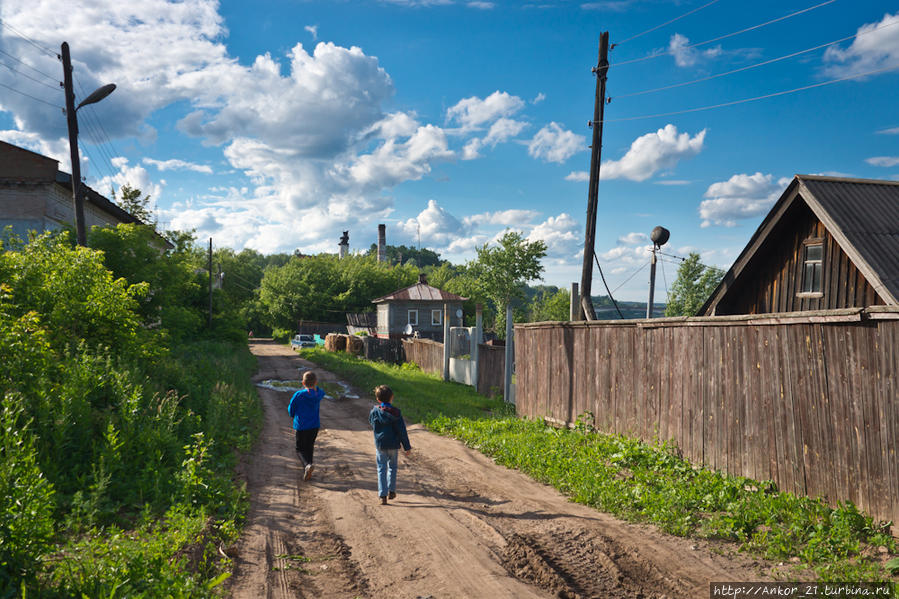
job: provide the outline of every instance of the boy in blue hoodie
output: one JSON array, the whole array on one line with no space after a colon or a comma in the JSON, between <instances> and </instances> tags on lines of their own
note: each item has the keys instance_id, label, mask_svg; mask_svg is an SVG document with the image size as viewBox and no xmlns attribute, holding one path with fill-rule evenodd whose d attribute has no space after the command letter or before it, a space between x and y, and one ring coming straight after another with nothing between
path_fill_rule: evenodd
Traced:
<instances>
[{"instance_id":1,"label":"boy in blue hoodie","mask_svg":"<svg viewBox=\"0 0 899 599\"><path fill-rule=\"evenodd\" d=\"M404 420L399 409L391 405L393 394L392 390L386 385L380 385L375 390L375 396L379 404L371 409L369 421L373 430L377 456L378 482L378 492L381 505L386 505L388 499L394 499L396 495L396 481L398 454L400 445L408 456L411 448Z\"/></svg>"},{"instance_id":2,"label":"boy in blue hoodie","mask_svg":"<svg viewBox=\"0 0 899 599\"><path fill-rule=\"evenodd\" d=\"M293 419L293 425L296 437L296 452L304 466L304 481L310 480L314 469L313 462L314 443L320 428L320 420L319 409L321 401L325 394L324 390L317 387L317 378L314 372L306 371L303 376L303 382L304 389L299 390L292 396L288 408L288 413Z\"/></svg>"}]
</instances>

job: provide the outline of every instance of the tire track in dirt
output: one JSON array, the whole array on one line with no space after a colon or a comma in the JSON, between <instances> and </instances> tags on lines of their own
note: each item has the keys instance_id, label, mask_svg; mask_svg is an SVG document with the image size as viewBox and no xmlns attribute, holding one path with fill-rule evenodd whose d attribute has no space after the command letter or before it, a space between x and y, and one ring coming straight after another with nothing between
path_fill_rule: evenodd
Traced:
<instances>
[{"instance_id":1,"label":"tire track in dirt","mask_svg":"<svg viewBox=\"0 0 899 599\"><path fill-rule=\"evenodd\" d=\"M709 580L761 580L761 567L740 556L720 556L708 550L709 545L667 536L650 527L631 525L570 502L553 489L503 467L458 442L429 433L418 426L409 426L413 454L400 458L397 499L386 506L378 505L373 444L367 421L370 399L322 402L322 428L316 446L316 470L311 482L303 483L293 448L293 433L285 409L291 393L259 389L266 412L263 435L243 469L252 503L246 529L238 545L230 590L236 598L337 597L448 597L689 598L707 595ZM259 358L260 371L256 379L297 380L299 366L310 366L285 346L256 341L250 346ZM331 374L316 368L321 381L335 380ZM414 398L397 398L400 407Z\"/></svg>"}]
</instances>

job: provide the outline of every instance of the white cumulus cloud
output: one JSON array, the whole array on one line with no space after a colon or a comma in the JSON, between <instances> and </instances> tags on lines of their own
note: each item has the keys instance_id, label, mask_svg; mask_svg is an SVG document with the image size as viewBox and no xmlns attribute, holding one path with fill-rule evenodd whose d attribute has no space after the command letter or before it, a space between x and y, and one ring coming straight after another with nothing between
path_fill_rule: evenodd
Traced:
<instances>
[{"instance_id":1,"label":"white cumulus cloud","mask_svg":"<svg viewBox=\"0 0 899 599\"><path fill-rule=\"evenodd\" d=\"M688 38L680 34L675 34L670 38L668 52L674 57L676 65L680 67L686 67L696 65L702 58L713 58L722 54L722 50L720 46L715 47L703 50L698 50L694 47L690 47L690 43Z\"/></svg>"},{"instance_id":2,"label":"white cumulus cloud","mask_svg":"<svg viewBox=\"0 0 899 599\"><path fill-rule=\"evenodd\" d=\"M875 70L899 66L899 25L895 25L899 20L899 11L895 14L886 13L880 21L863 25L857 31L857 36L848 47L832 46L824 53L825 71L828 75L836 77L848 76Z\"/></svg>"},{"instance_id":3,"label":"white cumulus cloud","mask_svg":"<svg viewBox=\"0 0 899 599\"><path fill-rule=\"evenodd\" d=\"M563 162L575 154L586 149L586 138L564 129L557 122L552 122L538 131L528 144L528 152L530 156L548 162Z\"/></svg>"},{"instance_id":4,"label":"white cumulus cloud","mask_svg":"<svg viewBox=\"0 0 899 599\"><path fill-rule=\"evenodd\" d=\"M149 158L144 158L141 162L156 167L159 171L176 170L188 170L201 173L212 174L212 168L207 165L202 165L189 162L178 159L171 159L162 161Z\"/></svg>"},{"instance_id":5,"label":"white cumulus cloud","mask_svg":"<svg viewBox=\"0 0 899 599\"><path fill-rule=\"evenodd\" d=\"M789 178L775 179L773 175L757 172L753 175L743 174L736 174L726 181L712 183L704 194L707 199L702 201L699 208L700 215L703 220L701 227L716 225L731 227L735 226L738 219L757 217L767 212L790 182Z\"/></svg>"},{"instance_id":6,"label":"white cumulus cloud","mask_svg":"<svg viewBox=\"0 0 899 599\"><path fill-rule=\"evenodd\" d=\"M881 156L877 157L873 157L866 159L866 162L874 166L886 167L890 167L894 166L899 165L899 157Z\"/></svg>"},{"instance_id":7,"label":"white cumulus cloud","mask_svg":"<svg viewBox=\"0 0 899 599\"><path fill-rule=\"evenodd\" d=\"M697 155L703 148L706 130L704 129L692 137L686 132L679 134L675 125L669 124L653 133L648 133L636 139L622 159L603 162L600 172L601 179L615 179L622 178L634 181L644 181L660 170L674 167L679 161Z\"/></svg>"},{"instance_id":8,"label":"white cumulus cloud","mask_svg":"<svg viewBox=\"0 0 899 599\"><path fill-rule=\"evenodd\" d=\"M498 90L483 99L475 96L463 99L447 110L446 116L447 122L457 122L466 131L477 129L491 122L504 117L509 117L523 108L525 103L521 98Z\"/></svg>"}]
</instances>

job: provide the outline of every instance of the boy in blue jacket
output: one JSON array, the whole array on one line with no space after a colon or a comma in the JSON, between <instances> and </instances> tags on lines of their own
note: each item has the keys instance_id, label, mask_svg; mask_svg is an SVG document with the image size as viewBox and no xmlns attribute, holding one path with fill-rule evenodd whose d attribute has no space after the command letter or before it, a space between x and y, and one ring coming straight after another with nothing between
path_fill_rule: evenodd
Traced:
<instances>
[{"instance_id":1,"label":"boy in blue jacket","mask_svg":"<svg viewBox=\"0 0 899 599\"><path fill-rule=\"evenodd\" d=\"M378 492L381 505L386 505L388 499L394 499L396 495L396 481L398 453L401 444L407 456L411 448L404 420L399 409L391 405L393 394L392 390L386 385L380 385L375 390L375 396L379 404L371 409L369 421L374 433L377 458L378 480Z\"/></svg>"},{"instance_id":2,"label":"boy in blue jacket","mask_svg":"<svg viewBox=\"0 0 899 599\"><path fill-rule=\"evenodd\" d=\"M304 481L310 480L314 469L313 462L314 443L320 428L320 419L319 410L321 401L325 394L324 390L316 386L317 378L314 372L306 371L303 376L303 383L304 389L298 391L292 396L288 408L288 413L293 419L293 425L296 437L296 452L304 466Z\"/></svg>"}]
</instances>

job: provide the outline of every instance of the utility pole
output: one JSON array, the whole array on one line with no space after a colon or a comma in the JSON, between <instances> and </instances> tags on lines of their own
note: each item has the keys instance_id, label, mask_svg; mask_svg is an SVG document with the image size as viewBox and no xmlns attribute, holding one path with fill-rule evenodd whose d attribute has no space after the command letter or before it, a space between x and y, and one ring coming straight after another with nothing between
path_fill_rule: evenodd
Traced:
<instances>
[{"instance_id":1,"label":"utility pole","mask_svg":"<svg viewBox=\"0 0 899 599\"><path fill-rule=\"evenodd\" d=\"M66 41L61 44L61 55L64 72L64 87L67 122L70 150L72 185L75 220L76 237L77 245L86 246L86 232L84 218L83 196L81 192L81 183L80 162L78 146L78 129L73 86L72 69L69 46Z\"/></svg>"},{"instance_id":2,"label":"utility pole","mask_svg":"<svg viewBox=\"0 0 899 599\"><path fill-rule=\"evenodd\" d=\"M656 254L658 247L654 245L652 251L651 261L650 278L649 295L646 313L646 318L649 319L653 317L653 311L654 291L656 272L657 256Z\"/></svg>"},{"instance_id":3,"label":"utility pole","mask_svg":"<svg viewBox=\"0 0 899 599\"><path fill-rule=\"evenodd\" d=\"M609 67L608 58L609 35L607 31L600 34L600 42L598 64L592 71L597 75L594 117L589 126L593 128L590 176L588 191L588 202L580 297L579 320L596 320L591 298L593 263L595 248L595 238L602 141L607 72Z\"/></svg>"},{"instance_id":4,"label":"utility pole","mask_svg":"<svg viewBox=\"0 0 899 599\"><path fill-rule=\"evenodd\" d=\"M211 330L212 324L213 291L213 276L212 253L212 239L210 237L208 247L208 260L209 282L209 297L208 320L208 326Z\"/></svg>"}]
</instances>

